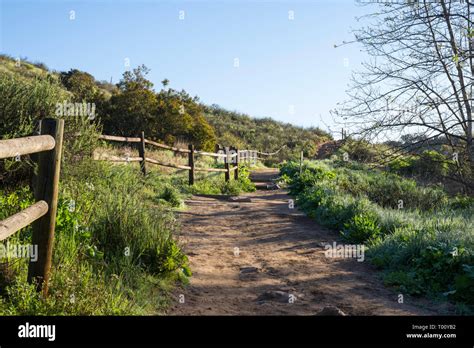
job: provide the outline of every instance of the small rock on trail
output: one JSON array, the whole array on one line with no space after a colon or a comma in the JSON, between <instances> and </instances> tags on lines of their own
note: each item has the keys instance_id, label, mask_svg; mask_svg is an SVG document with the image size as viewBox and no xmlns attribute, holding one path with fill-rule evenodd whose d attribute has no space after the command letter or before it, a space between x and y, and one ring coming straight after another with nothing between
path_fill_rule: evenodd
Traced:
<instances>
[{"instance_id":1,"label":"small rock on trail","mask_svg":"<svg viewBox=\"0 0 474 348\"><path fill-rule=\"evenodd\" d=\"M273 301L284 303L289 303L290 295L289 293L283 291L277 290L269 290L260 295L257 300L258 302Z\"/></svg>"},{"instance_id":2,"label":"small rock on trail","mask_svg":"<svg viewBox=\"0 0 474 348\"><path fill-rule=\"evenodd\" d=\"M346 314L338 308L334 306L325 306L321 311L316 314L316 316L346 316Z\"/></svg>"}]
</instances>

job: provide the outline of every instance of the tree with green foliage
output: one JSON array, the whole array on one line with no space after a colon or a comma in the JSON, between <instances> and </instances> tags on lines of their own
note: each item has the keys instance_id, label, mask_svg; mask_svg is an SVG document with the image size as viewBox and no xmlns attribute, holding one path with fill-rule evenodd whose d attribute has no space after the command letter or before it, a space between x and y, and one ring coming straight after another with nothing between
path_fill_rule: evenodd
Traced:
<instances>
[{"instance_id":1,"label":"tree with green foliage","mask_svg":"<svg viewBox=\"0 0 474 348\"><path fill-rule=\"evenodd\" d=\"M86 101L89 102L95 99L96 95L98 91L95 80L93 76L85 72L80 71L76 69L72 69L67 72L60 72L60 79L62 83L66 88L69 91L74 95L73 101L80 102Z\"/></svg>"},{"instance_id":2,"label":"tree with green foliage","mask_svg":"<svg viewBox=\"0 0 474 348\"><path fill-rule=\"evenodd\" d=\"M153 83L145 77L150 72L146 66L142 65L130 71L125 72L121 81L117 84L118 92L111 97L107 112L107 116L103 119L104 123L104 129L107 133L128 136L138 136L143 130L148 138L172 144L177 141L189 142L204 150L212 150L215 143L214 131L203 116L203 111L196 97L192 97L183 90L179 92L171 88L163 89L157 93L153 89ZM165 88L170 82L166 78L162 83Z\"/></svg>"}]
</instances>

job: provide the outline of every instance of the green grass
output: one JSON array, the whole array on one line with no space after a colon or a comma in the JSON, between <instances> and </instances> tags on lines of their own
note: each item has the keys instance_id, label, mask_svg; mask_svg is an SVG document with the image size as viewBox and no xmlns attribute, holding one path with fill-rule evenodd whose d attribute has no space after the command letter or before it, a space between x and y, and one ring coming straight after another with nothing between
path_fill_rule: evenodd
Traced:
<instances>
[{"instance_id":1,"label":"green grass","mask_svg":"<svg viewBox=\"0 0 474 348\"><path fill-rule=\"evenodd\" d=\"M224 181L223 175L200 177L194 186L187 186L187 175L165 175L154 169L145 179L137 167L129 165L113 165L109 163L84 159L71 167L66 165L62 174L56 226L52 275L49 296L45 301L26 281L28 261L12 259L0 265L0 315L140 315L163 313L168 303L168 292L179 282L186 285L192 272L188 265L187 259L176 239L179 234L179 224L172 210L182 208L186 197L193 193L238 194L243 191L255 189L248 176L248 170L243 166L238 180ZM5 218L29 206L34 201L29 187L25 186L9 192L4 192L0 199L0 218ZM31 242L31 225L8 239L9 243L26 244Z\"/></svg>"},{"instance_id":2,"label":"green grass","mask_svg":"<svg viewBox=\"0 0 474 348\"><path fill-rule=\"evenodd\" d=\"M291 194L296 196L299 207L321 224L340 232L342 237L349 243L364 243L368 249L367 254L369 260L384 271L386 285L395 286L406 293L449 299L461 304L464 311L471 311L474 304L474 278L472 270L474 263L474 201L472 197L462 196L451 197L438 187L427 187L418 185L415 181L403 178L397 175L369 169L364 165L358 163L326 160L322 161L305 162L303 173L299 174L299 164L292 162L284 163L281 167L281 176L289 185Z\"/></svg>"},{"instance_id":3,"label":"green grass","mask_svg":"<svg viewBox=\"0 0 474 348\"><path fill-rule=\"evenodd\" d=\"M109 165L105 163L84 161L74 171L74 175L63 176L58 211L52 275L50 286L50 295L46 301L34 293L34 289L26 283L27 261L9 260L9 277L4 277L2 287L3 293L0 309L1 314L115 315L134 314L154 314L163 310L167 300L166 292L176 280L186 281L191 272L187 263L187 258L181 250L175 239L178 226L173 214L150 201L144 194L153 187L130 167ZM25 187L2 197L1 204L2 216L18 211L32 202L31 194ZM31 226L7 240L11 243L29 243L31 239Z\"/></svg>"}]
</instances>

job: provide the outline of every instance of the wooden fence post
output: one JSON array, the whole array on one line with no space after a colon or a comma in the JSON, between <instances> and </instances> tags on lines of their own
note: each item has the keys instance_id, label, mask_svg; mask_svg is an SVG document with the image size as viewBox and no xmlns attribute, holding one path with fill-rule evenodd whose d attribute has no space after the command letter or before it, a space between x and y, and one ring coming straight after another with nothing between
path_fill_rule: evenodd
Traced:
<instances>
[{"instance_id":1,"label":"wooden fence post","mask_svg":"<svg viewBox=\"0 0 474 348\"><path fill-rule=\"evenodd\" d=\"M221 151L221 146L219 144L215 144L215 153L219 153L220 149ZM215 162L216 164L219 163L220 159L220 157L215 157Z\"/></svg>"},{"instance_id":2,"label":"wooden fence post","mask_svg":"<svg viewBox=\"0 0 474 348\"><path fill-rule=\"evenodd\" d=\"M304 158L304 154L302 150L300 153L300 176L302 172Z\"/></svg>"},{"instance_id":3,"label":"wooden fence post","mask_svg":"<svg viewBox=\"0 0 474 348\"><path fill-rule=\"evenodd\" d=\"M194 183L194 145L190 144L189 143L188 148L190 151L188 155L188 166L190 167L189 172L189 185L193 185Z\"/></svg>"},{"instance_id":4,"label":"wooden fence post","mask_svg":"<svg viewBox=\"0 0 474 348\"><path fill-rule=\"evenodd\" d=\"M239 152L238 148L235 147L233 148L236 152L235 161L234 165L238 167L234 170L234 180L238 180L239 172L239 164L240 160L239 156Z\"/></svg>"},{"instance_id":5,"label":"wooden fence post","mask_svg":"<svg viewBox=\"0 0 474 348\"><path fill-rule=\"evenodd\" d=\"M58 197L58 190L62 150L64 126L64 120L50 119L43 119L40 124L40 134L45 135L51 135L55 140L55 147L51 150L39 153L37 157L38 171L35 180L34 192L36 201L43 200L48 204L48 212L33 223L32 245L38 247L38 256L36 262L30 262L28 272L28 282L36 284L37 291L43 291L43 295L47 297L48 291L48 285L52 260L52 252L54 239L55 225Z\"/></svg>"},{"instance_id":6,"label":"wooden fence post","mask_svg":"<svg viewBox=\"0 0 474 348\"><path fill-rule=\"evenodd\" d=\"M230 160L229 156L230 152L229 151L229 147L224 147L225 155L226 155L225 160L225 170L226 168L225 176L225 180L227 183L230 179L230 168L229 164Z\"/></svg>"},{"instance_id":7,"label":"wooden fence post","mask_svg":"<svg viewBox=\"0 0 474 348\"><path fill-rule=\"evenodd\" d=\"M144 131L142 131L140 136L141 140L139 144L138 142L138 147L139 157L143 158L142 159L142 161L140 161L140 167L143 174L144 175L146 175L146 168L145 149L145 138Z\"/></svg>"}]
</instances>

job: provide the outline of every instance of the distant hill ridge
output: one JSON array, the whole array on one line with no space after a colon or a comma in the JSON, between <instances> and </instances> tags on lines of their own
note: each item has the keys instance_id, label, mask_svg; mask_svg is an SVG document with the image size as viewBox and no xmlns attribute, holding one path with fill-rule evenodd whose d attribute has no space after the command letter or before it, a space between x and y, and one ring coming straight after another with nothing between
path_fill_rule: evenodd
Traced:
<instances>
[{"instance_id":1,"label":"distant hill ridge","mask_svg":"<svg viewBox=\"0 0 474 348\"><path fill-rule=\"evenodd\" d=\"M318 145L333 139L330 134L317 127L305 128L274 120L270 118L255 118L239 112L229 110L214 104L210 106L202 103L196 97L196 101L201 109L204 117L214 130L216 137L216 142L224 146L235 146L239 148L257 149L266 152L274 152L284 145L288 146L281 154L283 159L291 152L297 153L302 150L306 152L308 156L315 156ZM62 78L66 72L50 70L45 63L37 62L32 62L25 58L17 59L7 55L0 55L0 74L10 75L18 79L27 81L46 80L57 86L62 91L61 95L74 97L74 91L67 88ZM104 100L108 100L114 95L120 93L119 89L116 84L112 84L106 81L98 81L89 74L94 82L93 87ZM100 119L104 111L98 106L98 115ZM71 69L68 74L78 70Z\"/></svg>"}]
</instances>

